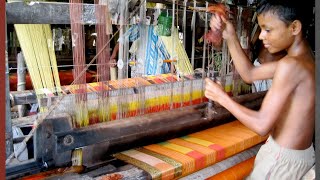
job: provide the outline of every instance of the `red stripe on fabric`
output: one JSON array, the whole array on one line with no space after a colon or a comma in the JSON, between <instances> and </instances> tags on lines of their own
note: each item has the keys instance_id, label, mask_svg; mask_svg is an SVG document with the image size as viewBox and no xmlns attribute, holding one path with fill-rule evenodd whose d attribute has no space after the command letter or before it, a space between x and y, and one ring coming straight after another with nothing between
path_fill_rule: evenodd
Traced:
<instances>
[{"instance_id":1,"label":"red stripe on fabric","mask_svg":"<svg viewBox=\"0 0 320 180\"><path fill-rule=\"evenodd\" d=\"M173 76L174 77L170 76L165 78L171 82L172 80L174 82L178 80Z\"/></svg>"},{"instance_id":2,"label":"red stripe on fabric","mask_svg":"<svg viewBox=\"0 0 320 180\"><path fill-rule=\"evenodd\" d=\"M192 151L186 154L189 156L190 156L195 159L195 166L196 170L202 169L202 168L206 167L206 158L203 154L196 151Z\"/></svg>"},{"instance_id":3,"label":"red stripe on fabric","mask_svg":"<svg viewBox=\"0 0 320 180\"><path fill-rule=\"evenodd\" d=\"M213 144L208 147L211 149L213 149L217 151L217 158L216 156L217 161L223 160L225 157L225 151L224 147L221 146L216 144Z\"/></svg>"},{"instance_id":4,"label":"red stripe on fabric","mask_svg":"<svg viewBox=\"0 0 320 180\"><path fill-rule=\"evenodd\" d=\"M152 79L158 84L161 84L165 82L163 80L159 78L154 78L156 79Z\"/></svg>"}]
</instances>

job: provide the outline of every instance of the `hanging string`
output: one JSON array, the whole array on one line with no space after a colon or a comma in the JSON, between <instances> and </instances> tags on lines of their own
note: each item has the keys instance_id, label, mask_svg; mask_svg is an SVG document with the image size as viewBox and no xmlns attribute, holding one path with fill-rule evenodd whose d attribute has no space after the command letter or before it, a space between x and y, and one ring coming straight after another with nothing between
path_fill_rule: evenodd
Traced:
<instances>
[{"instance_id":1,"label":"hanging string","mask_svg":"<svg viewBox=\"0 0 320 180\"><path fill-rule=\"evenodd\" d=\"M71 30L72 38L73 58L73 62L75 66L73 70L74 80L76 86L77 92L75 95L75 104L76 112L75 116L74 123L76 127L80 127L89 125L89 118L87 106L86 80L85 74L81 74L82 71L85 71L85 65L84 32L84 28L81 17L82 17L83 7L82 0L70 0L70 10Z\"/></svg>"},{"instance_id":2,"label":"hanging string","mask_svg":"<svg viewBox=\"0 0 320 180\"><path fill-rule=\"evenodd\" d=\"M38 65L36 61L36 53L35 48L32 42L32 35L27 25L18 24L14 24L17 35L18 38L20 42L20 45L24 54L27 66L28 67L36 67L29 70L29 73L33 80L32 83L37 95L40 94L38 89L42 89L44 86L42 81L43 81L40 75L40 71ZM37 38L39 36L37 36L33 38Z\"/></svg>"},{"instance_id":3,"label":"hanging string","mask_svg":"<svg viewBox=\"0 0 320 180\"><path fill-rule=\"evenodd\" d=\"M54 80L55 85L54 86L56 89L56 93L57 91L58 95L62 92L60 82L59 76L58 69L55 52L54 47L54 43L52 38L52 36L53 38L51 29L49 25L45 25L47 26L42 26L44 31L45 37L45 38L47 41L48 52L50 60L50 68L53 74Z\"/></svg>"},{"instance_id":4,"label":"hanging string","mask_svg":"<svg viewBox=\"0 0 320 180\"><path fill-rule=\"evenodd\" d=\"M56 58L54 53L53 44L50 27L49 25L33 24L16 24L15 27L20 44L25 57L26 62L28 69L30 75L32 80L32 84L38 98L39 99L45 95L51 95L54 93L61 93L59 77L57 73ZM47 108L40 106L40 111L42 112L47 110Z\"/></svg>"},{"instance_id":5,"label":"hanging string","mask_svg":"<svg viewBox=\"0 0 320 180\"><path fill-rule=\"evenodd\" d=\"M98 99L98 120L94 116L89 124L97 123L97 121L101 122L110 121L109 110L109 97L108 99L109 94L108 89L106 91L104 88L104 83L108 83L110 79L110 50L109 52L110 47L108 43L109 39L109 31L111 24L108 14L109 14L108 9L107 3L99 0L95 0L96 8L95 6L96 26L96 31L97 35L96 42L96 46L97 52L102 51L97 58L97 78L99 86L100 91L97 93L99 94ZM102 47L107 43L107 48ZM96 112L91 112L94 113Z\"/></svg>"}]
</instances>

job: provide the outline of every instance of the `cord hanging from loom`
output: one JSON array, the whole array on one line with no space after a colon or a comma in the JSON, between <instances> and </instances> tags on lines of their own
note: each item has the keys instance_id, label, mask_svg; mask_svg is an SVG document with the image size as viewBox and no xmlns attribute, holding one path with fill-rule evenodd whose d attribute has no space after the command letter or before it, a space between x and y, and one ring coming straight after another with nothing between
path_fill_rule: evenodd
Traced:
<instances>
[{"instance_id":1,"label":"cord hanging from loom","mask_svg":"<svg viewBox=\"0 0 320 180\"><path fill-rule=\"evenodd\" d=\"M96 48L97 52L102 52L98 55L97 62L97 81L99 89L98 94L98 109L96 113L95 110L91 110L90 120L90 124L101 122L109 121L110 120L109 97L108 99L109 94L108 84L110 77L110 50L109 52L110 47L108 42L110 38L109 39L108 29L110 29L111 23L108 10L108 6L106 2L102 2L98 0L95 0L96 8L95 14L97 22L96 25L96 31L97 35L96 42ZM107 47L104 48L105 43Z\"/></svg>"},{"instance_id":2,"label":"cord hanging from loom","mask_svg":"<svg viewBox=\"0 0 320 180\"><path fill-rule=\"evenodd\" d=\"M73 71L74 78L76 91L75 98L75 105L77 110L75 116L74 122L75 120L75 126L78 127L87 126L89 123L89 116L87 106L86 82L85 74L80 73L85 69L85 65L84 34L84 27L82 23L81 16L82 18L83 7L82 0L70 0L70 10L71 30L72 36L73 58L73 64L75 65Z\"/></svg>"}]
</instances>

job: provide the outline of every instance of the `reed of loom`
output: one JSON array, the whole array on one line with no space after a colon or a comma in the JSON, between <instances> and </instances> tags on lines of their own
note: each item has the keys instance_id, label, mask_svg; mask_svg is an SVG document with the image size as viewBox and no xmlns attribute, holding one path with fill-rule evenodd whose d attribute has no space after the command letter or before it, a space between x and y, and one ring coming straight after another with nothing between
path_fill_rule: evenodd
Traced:
<instances>
[{"instance_id":1,"label":"reed of loom","mask_svg":"<svg viewBox=\"0 0 320 180\"><path fill-rule=\"evenodd\" d=\"M106 120L113 120L162 111L166 110L170 110L170 92L173 90L174 94L172 103L174 108L178 108L191 105L195 105L206 101L206 97L202 96L203 92L202 85L202 79L193 79L192 88L190 88L191 83L191 79L183 81L177 81L176 77L169 74L162 74L162 75L125 79L102 82L88 83L86 87L89 115L89 124L97 123L96 119L101 105L99 101L101 92L101 88L108 89L108 102L107 100L108 107L104 110L108 119ZM70 106L70 102L73 102L76 97L75 93L79 92L77 84L63 87L64 90L69 88L69 93L55 110L54 113L69 113L71 116L76 114L77 108ZM184 83L184 91L183 89L184 94L181 94L182 83ZM170 89L170 82L173 81L173 89ZM140 97L142 93L144 93L144 102ZM139 83L140 91L137 91L137 85ZM139 92L143 89L145 92ZM65 108L65 106L69 106L69 108ZM119 114L121 112L121 117Z\"/></svg>"}]
</instances>

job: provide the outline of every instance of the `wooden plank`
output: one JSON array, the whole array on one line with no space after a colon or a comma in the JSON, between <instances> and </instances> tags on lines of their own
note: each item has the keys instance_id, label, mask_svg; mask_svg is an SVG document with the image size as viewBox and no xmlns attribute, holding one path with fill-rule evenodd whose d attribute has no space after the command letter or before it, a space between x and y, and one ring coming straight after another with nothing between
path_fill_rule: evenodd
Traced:
<instances>
[{"instance_id":1,"label":"wooden plank","mask_svg":"<svg viewBox=\"0 0 320 180\"><path fill-rule=\"evenodd\" d=\"M70 18L69 3L55 2L34 2L28 4L24 2L11 2L6 4L7 24L70 24ZM95 4L83 4L84 9L83 18L83 24L96 24L95 13ZM192 11L188 9L187 12L187 22L191 22L192 16ZM204 21L199 17L197 26L204 27ZM182 26L182 16L179 16L179 25ZM167 8L168 13L172 15L172 10ZM178 11L182 14L183 12L180 8ZM153 8L149 8L147 9L153 11ZM191 26L188 23L187 26Z\"/></svg>"},{"instance_id":2,"label":"wooden plank","mask_svg":"<svg viewBox=\"0 0 320 180\"><path fill-rule=\"evenodd\" d=\"M7 21L8 24L70 24L70 18L69 3L53 2L32 2L28 3L22 2L12 2L10 3L6 3L6 7ZM95 4L83 4L84 11L83 16L83 20L82 18L84 24L95 24L96 21L95 16Z\"/></svg>"}]
</instances>

